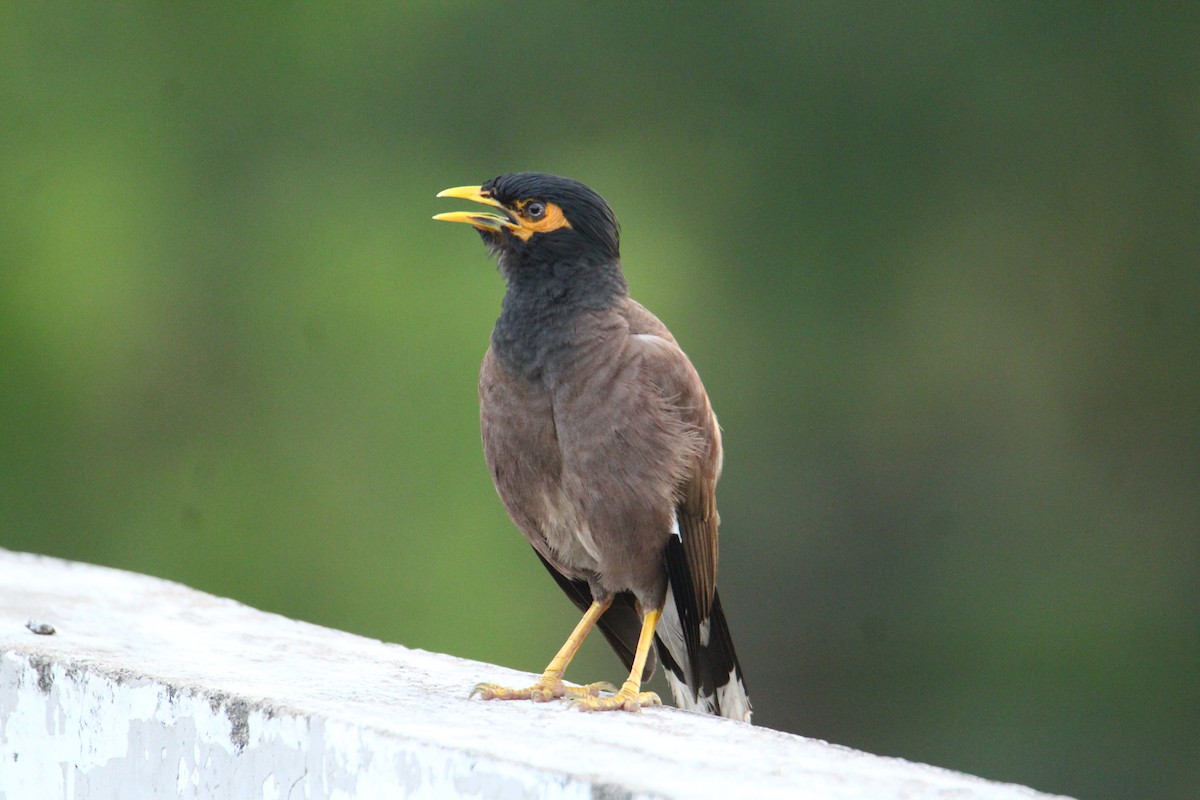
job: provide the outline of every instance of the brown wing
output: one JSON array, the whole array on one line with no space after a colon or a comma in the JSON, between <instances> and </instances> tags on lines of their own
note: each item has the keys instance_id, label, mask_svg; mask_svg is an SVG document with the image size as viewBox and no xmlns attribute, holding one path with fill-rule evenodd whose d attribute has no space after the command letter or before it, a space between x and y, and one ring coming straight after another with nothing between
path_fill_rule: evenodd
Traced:
<instances>
[{"instance_id":1,"label":"brown wing","mask_svg":"<svg viewBox=\"0 0 1200 800\"><path fill-rule=\"evenodd\" d=\"M719 430L714 416L711 420L716 457L700 461L684 489L683 495L677 507L683 549L696 598L697 612L700 620L708 619L716 589L716 578L718 566L718 537L719 517L715 502L715 487L720 469L720 441Z\"/></svg>"},{"instance_id":2,"label":"brown wing","mask_svg":"<svg viewBox=\"0 0 1200 800\"><path fill-rule=\"evenodd\" d=\"M718 561L718 516L715 498L715 487L721 471L722 453L720 430L700 377L689 360L665 326L645 308L630 299L626 312L631 334L643 353L646 366L646 377L659 387L667 412L677 415L696 435L698 446L678 485L676 507L684 564L686 568L686 586L677 585L683 575L671 574L673 591L692 595L697 623L710 617L715 592Z\"/></svg>"}]
</instances>

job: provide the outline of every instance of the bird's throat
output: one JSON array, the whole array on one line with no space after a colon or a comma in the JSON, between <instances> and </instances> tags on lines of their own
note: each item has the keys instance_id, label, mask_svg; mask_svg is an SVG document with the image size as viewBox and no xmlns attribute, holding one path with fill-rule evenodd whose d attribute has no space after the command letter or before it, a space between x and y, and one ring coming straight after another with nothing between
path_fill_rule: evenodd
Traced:
<instances>
[{"instance_id":1,"label":"bird's throat","mask_svg":"<svg viewBox=\"0 0 1200 800\"><path fill-rule=\"evenodd\" d=\"M627 285L618 263L597 264L561 263L527 265L511 271L503 262L501 268L507 280L507 288L500 314L492 334L493 353L507 371L534 380L570 358L574 350L591 338L590 330L597 315L616 306L627 294Z\"/></svg>"}]
</instances>

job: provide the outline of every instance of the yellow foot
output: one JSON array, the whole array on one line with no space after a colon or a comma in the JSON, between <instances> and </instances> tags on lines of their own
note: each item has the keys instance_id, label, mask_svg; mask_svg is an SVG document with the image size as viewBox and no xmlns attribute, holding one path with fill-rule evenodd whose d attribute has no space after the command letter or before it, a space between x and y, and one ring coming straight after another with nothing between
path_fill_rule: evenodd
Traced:
<instances>
[{"instance_id":1,"label":"yellow foot","mask_svg":"<svg viewBox=\"0 0 1200 800\"><path fill-rule=\"evenodd\" d=\"M657 694L653 692L639 692L638 688L627 682L620 691L613 695L603 697L594 695L573 697L569 703L583 711L595 711L622 710L632 712L639 712L643 706L658 706L663 704Z\"/></svg>"},{"instance_id":2,"label":"yellow foot","mask_svg":"<svg viewBox=\"0 0 1200 800\"><path fill-rule=\"evenodd\" d=\"M469 696L472 697L477 694L484 700L498 699L503 700L530 699L536 702L547 702L553 699L567 697L574 699L595 698L602 691L616 691L616 687L606 681L580 686L566 686L560 678L550 678L543 676L532 686L519 689L510 689L491 683L481 683L476 685Z\"/></svg>"}]
</instances>

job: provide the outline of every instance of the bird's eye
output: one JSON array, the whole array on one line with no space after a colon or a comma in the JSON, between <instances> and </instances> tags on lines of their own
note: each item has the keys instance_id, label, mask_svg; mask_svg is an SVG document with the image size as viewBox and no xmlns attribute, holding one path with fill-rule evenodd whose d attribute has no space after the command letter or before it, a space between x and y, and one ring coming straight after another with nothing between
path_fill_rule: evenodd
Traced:
<instances>
[{"instance_id":1,"label":"bird's eye","mask_svg":"<svg viewBox=\"0 0 1200 800\"><path fill-rule=\"evenodd\" d=\"M539 220L545 216L546 212L546 207L542 202L536 201L530 201L525 208L526 216L533 220Z\"/></svg>"}]
</instances>

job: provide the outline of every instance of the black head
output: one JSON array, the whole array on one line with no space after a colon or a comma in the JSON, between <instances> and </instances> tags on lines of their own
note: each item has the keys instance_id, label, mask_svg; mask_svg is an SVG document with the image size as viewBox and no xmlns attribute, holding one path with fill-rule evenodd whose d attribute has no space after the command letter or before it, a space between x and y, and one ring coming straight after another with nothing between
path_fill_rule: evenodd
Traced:
<instances>
[{"instance_id":1,"label":"black head","mask_svg":"<svg viewBox=\"0 0 1200 800\"><path fill-rule=\"evenodd\" d=\"M530 260L543 262L572 260L592 262L616 262L619 257L619 227L614 213L604 199L592 189L578 181L544 173L524 172L499 176L480 186L464 186L442 191L438 196L471 200L499 209L501 213L481 212L454 212L436 215L435 219L471 224L503 261L513 255L520 261Z\"/></svg>"}]
</instances>

